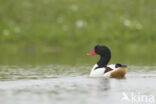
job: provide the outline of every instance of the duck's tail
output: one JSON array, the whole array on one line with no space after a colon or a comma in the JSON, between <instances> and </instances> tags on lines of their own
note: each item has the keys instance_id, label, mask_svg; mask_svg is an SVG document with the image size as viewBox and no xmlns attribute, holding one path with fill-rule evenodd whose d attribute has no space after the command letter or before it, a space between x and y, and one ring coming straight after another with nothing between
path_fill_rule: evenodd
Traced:
<instances>
[{"instance_id":1,"label":"duck's tail","mask_svg":"<svg viewBox=\"0 0 156 104\"><path fill-rule=\"evenodd\" d=\"M127 68L125 67L121 67L116 70L112 72L111 71L110 77L113 78L117 78L122 79L120 78L125 78L126 72L127 72Z\"/></svg>"}]
</instances>

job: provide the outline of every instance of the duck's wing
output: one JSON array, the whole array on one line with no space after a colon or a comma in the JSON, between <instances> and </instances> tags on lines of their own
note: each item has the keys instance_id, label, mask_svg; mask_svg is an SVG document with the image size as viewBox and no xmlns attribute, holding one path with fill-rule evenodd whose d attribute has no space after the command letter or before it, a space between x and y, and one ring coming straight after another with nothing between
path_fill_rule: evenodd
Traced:
<instances>
[{"instance_id":1,"label":"duck's wing","mask_svg":"<svg viewBox=\"0 0 156 104\"><path fill-rule=\"evenodd\" d=\"M105 69L104 73L106 73L113 70L113 69L109 67L105 67Z\"/></svg>"}]
</instances>

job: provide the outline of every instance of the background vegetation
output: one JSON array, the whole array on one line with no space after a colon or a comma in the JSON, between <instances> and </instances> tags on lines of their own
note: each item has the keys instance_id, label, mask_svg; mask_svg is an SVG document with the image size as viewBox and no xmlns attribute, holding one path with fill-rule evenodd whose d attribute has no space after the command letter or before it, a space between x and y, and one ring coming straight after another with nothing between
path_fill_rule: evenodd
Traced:
<instances>
[{"instance_id":1,"label":"background vegetation","mask_svg":"<svg viewBox=\"0 0 156 104\"><path fill-rule=\"evenodd\" d=\"M86 57L85 54L91 51L95 44L100 44L109 46L112 51L112 59L110 63L117 63L115 62L125 63L131 65L156 65L156 58L155 54L156 46L156 6L155 8L156 2L155 0L112 0L0 0L0 64L4 65L7 64L14 64L12 65L21 64L91 64L95 63L98 57Z\"/></svg>"}]
</instances>

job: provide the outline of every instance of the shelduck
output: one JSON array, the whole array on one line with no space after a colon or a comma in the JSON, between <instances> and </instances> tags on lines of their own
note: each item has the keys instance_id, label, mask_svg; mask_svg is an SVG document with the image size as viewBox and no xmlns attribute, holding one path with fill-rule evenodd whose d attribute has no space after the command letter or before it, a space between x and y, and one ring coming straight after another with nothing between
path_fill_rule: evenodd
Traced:
<instances>
[{"instance_id":1,"label":"shelduck","mask_svg":"<svg viewBox=\"0 0 156 104\"><path fill-rule=\"evenodd\" d=\"M92 51L91 53L87 54L87 56L99 55L100 57L99 62L98 60L97 64L95 64L91 70L91 71L89 76L92 77L98 77L113 78L125 78L126 73L127 69L127 65L117 64L107 65L111 58L111 52L109 48L105 46L101 45L96 45Z\"/></svg>"}]
</instances>

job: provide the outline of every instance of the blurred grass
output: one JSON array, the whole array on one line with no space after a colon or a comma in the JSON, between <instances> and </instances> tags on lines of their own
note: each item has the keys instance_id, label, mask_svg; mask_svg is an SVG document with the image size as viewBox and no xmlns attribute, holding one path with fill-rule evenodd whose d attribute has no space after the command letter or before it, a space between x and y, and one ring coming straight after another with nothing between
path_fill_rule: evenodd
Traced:
<instances>
[{"instance_id":1,"label":"blurred grass","mask_svg":"<svg viewBox=\"0 0 156 104\"><path fill-rule=\"evenodd\" d=\"M155 65L156 59L155 52L156 48L155 43L156 45L156 6L155 8L156 0L132 0L130 1L120 0L64 0L2 0L0 2L0 64L13 64L26 63L30 64L34 63L37 64L41 63L45 64L62 63L82 64L95 63L96 57L85 57L86 52L90 51L96 44L101 44L106 45L110 47L112 51L112 63L121 62L121 63L145 65Z\"/></svg>"}]
</instances>

